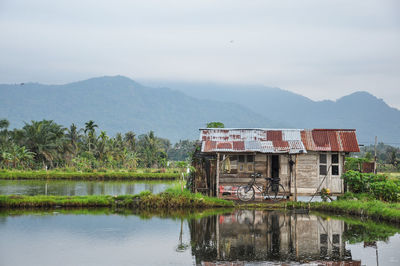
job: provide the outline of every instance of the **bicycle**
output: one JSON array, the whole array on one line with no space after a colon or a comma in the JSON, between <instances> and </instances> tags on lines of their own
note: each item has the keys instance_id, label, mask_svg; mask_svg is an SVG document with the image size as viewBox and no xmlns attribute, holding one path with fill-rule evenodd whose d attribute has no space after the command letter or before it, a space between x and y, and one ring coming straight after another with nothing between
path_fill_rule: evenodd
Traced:
<instances>
[{"instance_id":1,"label":"bicycle","mask_svg":"<svg viewBox=\"0 0 400 266\"><path fill-rule=\"evenodd\" d=\"M244 202L256 199L255 198L255 188L260 192L261 192L265 199L267 198L272 201L276 202L286 197L286 193L284 187L279 183L280 179L278 178L265 178L267 184L264 189L264 186L256 183L256 179L263 176L259 173L251 174L252 180L246 185L239 186L237 190L237 195L240 200Z\"/></svg>"}]
</instances>

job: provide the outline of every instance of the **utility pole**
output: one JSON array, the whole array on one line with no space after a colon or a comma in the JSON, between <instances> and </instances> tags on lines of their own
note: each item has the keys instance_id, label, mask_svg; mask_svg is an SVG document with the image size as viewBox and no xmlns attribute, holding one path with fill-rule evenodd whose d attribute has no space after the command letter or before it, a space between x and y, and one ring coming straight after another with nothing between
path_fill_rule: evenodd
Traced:
<instances>
[{"instance_id":1,"label":"utility pole","mask_svg":"<svg viewBox=\"0 0 400 266\"><path fill-rule=\"evenodd\" d=\"M377 174L377 136L375 136L375 140L374 151L374 174Z\"/></svg>"}]
</instances>

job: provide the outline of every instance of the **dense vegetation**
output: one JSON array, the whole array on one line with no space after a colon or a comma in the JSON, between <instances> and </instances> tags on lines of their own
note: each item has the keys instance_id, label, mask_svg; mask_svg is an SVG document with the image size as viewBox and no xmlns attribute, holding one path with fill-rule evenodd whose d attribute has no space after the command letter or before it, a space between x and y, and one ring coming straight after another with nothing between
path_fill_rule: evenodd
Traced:
<instances>
[{"instance_id":1,"label":"dense vegetation","mask_svg":"<svg viewBox=\"0 0 400 266\"><path fill-rule=\"evenodd\" d=\"M376 148L377 154L377 167L378 171L384 172L391 171L400 171L400 148L389 145L382 143L378 143ZM374 145L369 145L360 148L360 153L355 154L357 157L366 159L364 161L373 161L374 157Z\"/></svg>"},{"instance_id":2,"label":"dense vegetation","mask_svg":"<svg viewBox=\"0 0 400 266\"><path fill-rule=\"evenodd\" d=\"M342 178L344 179L347 184L349 191L358 194L362 193L366 193L376 199L386 201L395 202L399 201L400 191L400 179L389 178L386 174L361 173L357 171L350 170L343 174Z\"/></svg>"},{"instance_id":3,"label":"dense vegetation","mask_svg":"<svg viewBox=\"0 0 400 266\"><path fill-rule=\"evenodd\" d=\"M0 207L7 208L38 208L61 207L95 207L130 208L149 209L192 208L233 207L234 203L230 201L205 196L198 193L195 194L185 189L181 190L179 186L168 188L165 192L158 194L153 194L148 191L142 192L136 195L127 195L113 196L103 195L81 196L42 196L44 195L32 196L0 195Z\"/></svg>"},{"instance_id":4,"label":"dense vegetation","mask_svg":"<svg viewBox=\"0 0 400 266\"><path fill-rule=\"evenodd\" d=\"M165 180L169 179L171 180L180 178L180 173L175 169L170 169L173 171L159 172L147 172L139 170L134 172L130 171L121 171L89 172L66 171L52 170L31 170L27 171L11 170L0 170L0 179L32 179L36 180L45 179L76 180L121 180L144 179L148 180L155 179L153 180L161 179Z\"/></svg>"},{"instance_id":5,"label":"dense vegetation","mask_svg":"<svg viewBox=\"0 0 400 266\"><path fill-rule=\"evenodd\" d=\"M27 123L20 129L8 130L9 122L3 118L0 122L0 168L7 169L39 169L66 168L72 171L78 171L91 172L95 170L99 172L104 172L108 169L126 169L135 171L137 167L149 168L154 167L158 168L175 167L182 167L182 163L171 162L169 158L176 160L187 160L194 147L194 141L182 140L172 146L168 139L156 137L153 131L137 136L132 130L124 134L118 133L113 137L108 136L106 132L98 129L98 125L92 119L86 123L84 128L79 128L73 123L68 129L50 120L34 121Z\"/></svg>"},{"instance_id":6,"label":"dense vegetation","mask_svg":"<svg viewBox=\"0 0 400 266\"><path fill-rule=\"evenodd\" d=\"M350 194L346 194L343 198L335 201L329 202L313 202L309 203L303 202L289 202L284 205L288 208L303 208L325 212L330 212L340 214L346 214L364 217L379 220L387 221L391 222L400 223L400 203L388 203L377 200L372 200L368 197L364 198L356 197L361 195Z\"/></svg>"}]
</instances>

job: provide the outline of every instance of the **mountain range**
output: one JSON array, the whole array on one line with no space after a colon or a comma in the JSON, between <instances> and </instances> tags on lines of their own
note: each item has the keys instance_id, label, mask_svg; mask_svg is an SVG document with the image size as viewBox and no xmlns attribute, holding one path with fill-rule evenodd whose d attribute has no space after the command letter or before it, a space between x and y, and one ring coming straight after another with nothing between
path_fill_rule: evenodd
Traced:
<instances>
[{"instance_id":1,"label":"mountain range","mask_svg":"<svg viewBox=\"0 0 400 266\"><path fill-rule=\"evenodd\" d=\"M154 130L158 136L167 138L174 142L180 139L198 139L198 129L205 126L208 121L223 121L226 127L289 128L355 128L360 143L372 143L376 135L380 141L388 143L400 143L400 111L387 105L384 101L366 92L357 92L343 97L335 101L314 101L301 95L277 88L261 86L227 85L208 83L199 83L165 82L163 87L145 86L124 76L104 76L62 85L45 85L37 83L0 84L0 118L7 118L11 123L11 127L20 127L31 120L51 119L65 126L75 123L82 127L87 120L94 120L101 130L105 130L110 135L131 130L139 134Z\"/></svg>"}]
</instances>

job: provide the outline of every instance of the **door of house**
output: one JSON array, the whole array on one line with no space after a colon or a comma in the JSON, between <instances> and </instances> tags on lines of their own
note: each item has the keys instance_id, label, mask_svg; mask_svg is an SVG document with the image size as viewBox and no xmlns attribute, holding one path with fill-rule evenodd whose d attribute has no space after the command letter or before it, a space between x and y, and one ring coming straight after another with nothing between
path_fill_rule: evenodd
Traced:
<instances>
[{"instance_id":1,"label":"door of house","mask_svg":"<svg viewBox=\"0 0 400 266\"><path fill-rule=\"evenodd\" d=\"M271 177L274 178L279 178L279 171L280 167L279 162L279 156L277 155L272 155L271 166Z\"/></svg>"}]
</instances>

